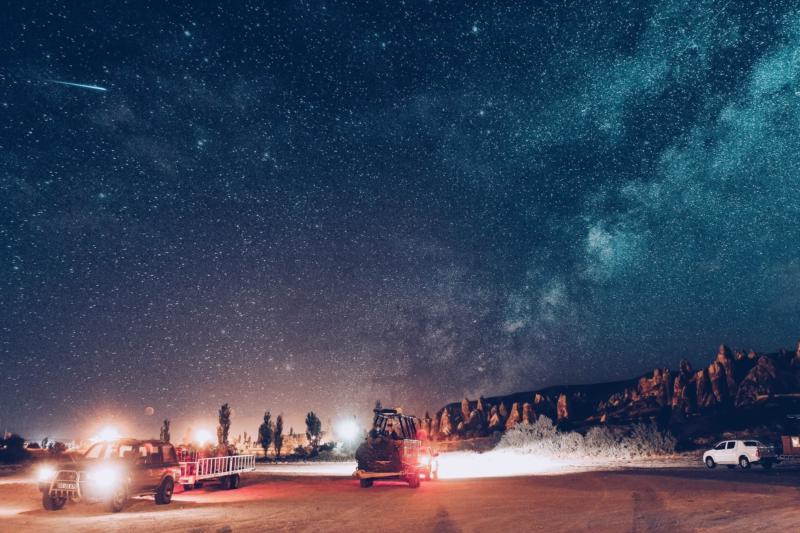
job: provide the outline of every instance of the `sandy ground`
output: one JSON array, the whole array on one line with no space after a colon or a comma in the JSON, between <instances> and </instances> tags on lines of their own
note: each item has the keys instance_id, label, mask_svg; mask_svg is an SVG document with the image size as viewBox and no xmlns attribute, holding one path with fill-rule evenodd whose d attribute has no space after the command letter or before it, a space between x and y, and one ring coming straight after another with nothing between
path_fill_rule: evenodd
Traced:
<instances>
[{"instance_id":1,"label":"sandy ground","mask_svg":"<svg viewBox=\"0 0 800 533\"><path fill-rule=\"evenodd\" d=\"M122 513L110 514L99 504L69 504L60 512L43 511L38 490L26 475L0 477L0 531L255 531L262 530L321 531L356 531L360 530L401 531L637 531L794 531L800 523L800 469L784 467L769 472L756 468L747 471L718 468L710 472L699 466L602 470L495 478L455 479L424 483L417 490L398 483L378 483L370 489L362 489L348 475L351 465L266 466L244 477L240 489L225 492L210 484L199 490L177 493L169 506L156 506L151 499L133 499Z\"/></svg>"}]
</instances>

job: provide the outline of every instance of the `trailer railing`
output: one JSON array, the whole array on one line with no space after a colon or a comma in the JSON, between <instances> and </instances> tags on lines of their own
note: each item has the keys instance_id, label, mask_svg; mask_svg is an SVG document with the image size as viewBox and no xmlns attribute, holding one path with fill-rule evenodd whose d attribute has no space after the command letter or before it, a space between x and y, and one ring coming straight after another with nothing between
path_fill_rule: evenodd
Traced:
<instances>
[{"instance_id":1,"label":"trailer railing","mask_svg":"<svg viewBox=\"0 0 800 533\"><path fill-rule=\"evenodd\" d=\"M196 479L201 479L223 475L228 475L255 470L255 455L238 455L234 456L213 457L200 459L197 461L196 472Z\"/></svg>"},{"instance_id":2,"label":"trailer railing","mask_svg":"<svg viewBox=\"0 0 800 533\"><path fill-rule=\"evenodd\" d=\"M180 463L181 467L181 483L193 483L198 481L248 472L255 470L255 455L236 455L234 456L227 456L200 458L193 461L183 461Z\"/></svg>"}]
</instances>

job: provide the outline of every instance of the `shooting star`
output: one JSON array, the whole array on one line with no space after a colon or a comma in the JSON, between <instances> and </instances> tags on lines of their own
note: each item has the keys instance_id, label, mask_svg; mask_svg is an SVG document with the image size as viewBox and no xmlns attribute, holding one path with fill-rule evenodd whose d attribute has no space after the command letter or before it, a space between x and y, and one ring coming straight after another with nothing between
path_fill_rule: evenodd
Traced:
<instances>
[{"instance_id":1,"label":"shooting star","mask_svg":"<svg viewBox=\"0 0 800 533\"><path fill-rule=\"evenodd\" d=\"M105 92L108 90L107 88L95 85L83 84L71 82L55 80L49 80L48 78L47 82L54 83L62 85L75 87L93 90L101 92Z\"/></svg>"}]
</instances>

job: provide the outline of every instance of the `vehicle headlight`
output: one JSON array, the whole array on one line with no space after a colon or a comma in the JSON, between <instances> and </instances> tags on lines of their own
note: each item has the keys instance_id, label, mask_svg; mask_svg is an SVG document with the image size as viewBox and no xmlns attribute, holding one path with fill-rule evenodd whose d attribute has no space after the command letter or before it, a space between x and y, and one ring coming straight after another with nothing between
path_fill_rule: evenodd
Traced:
<instances>
[{"instance_id":1,"label":"vehicle headlight","mask_svg":"<svg viewBox=\"0 0 800 533\"><path fill-rule=\"evenodd\" d=\"M96 485L102 487L108 487L113 486L120 482L121 478L121 473L117 468L111 467L100 467L95 469L94 469L87 472L87 480Z\"/></svg>"},{"instance_id":2,"label":"vehicle headlight","mask_svg":"<svg viewBox=\"0 0 800 533\"><path fill-rule=\"evenodd\" d=\"M38 468L36 475L38 482L42 483L47 482L51 482L56 474L56 470L53 466L49 465L43 465Z\"/></svg>"}]
</instances>

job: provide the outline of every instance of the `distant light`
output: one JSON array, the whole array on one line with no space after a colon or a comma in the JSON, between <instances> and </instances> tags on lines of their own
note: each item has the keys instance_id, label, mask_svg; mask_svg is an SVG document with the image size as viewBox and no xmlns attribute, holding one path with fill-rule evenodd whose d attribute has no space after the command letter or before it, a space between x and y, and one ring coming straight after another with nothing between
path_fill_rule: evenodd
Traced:
<instances>
[{"instance_id":1,"label":"distant light","mask_svg":"<svg viewBox=\"0 0 800 533\"><path fill-rule=\"evenodd\" d=\"M341 440L345 442L353 442L359 437L360 428L356 420L351 418L339 421L335 426L335 435Z\"/></svg>"},{"instance_id":2,"label":"distant light","mask_svg":"<svg viewBox=\"0 0 800 533\"><path fill-rule=\"evenodd\" d=\"M42 465L37 471L37 480L41 483L50 482L55 477L56 473L56 469L51 465Z\"/></svg>"},{"instance_id":3,"label":"distant light","mask_svg":"<svg viewBox=\"0 0 800 533\"><path fill-rule=\"evenodd\" d=\"M89 439L92 442L100 442L113 441L117 440L121 437L121 433L115 427L111 426L106 426L101 429L98 433Z\"/></svg>"},{"instance_id":4,"label":"distant light","mask_svg":"<svg viewBox=\"0 0 800 533\"><path fill-rule=\"evenodd\" d=\"M202 428L195 431L194 440L196 444L202 445L210 443L214 440L214 434L207 429Z\"/></svg>"}]
</instances>

